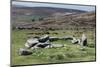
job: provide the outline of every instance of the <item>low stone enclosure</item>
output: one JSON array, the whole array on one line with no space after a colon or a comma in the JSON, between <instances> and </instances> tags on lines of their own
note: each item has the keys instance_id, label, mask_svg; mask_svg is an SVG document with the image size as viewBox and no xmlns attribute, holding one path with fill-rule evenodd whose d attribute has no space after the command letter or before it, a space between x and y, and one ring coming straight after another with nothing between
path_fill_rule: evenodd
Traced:
<instances>
[{"instance_id":1,"label":"low stone enclosure","mask_svg":"<svg viewBox=\"0 0 100 67\"><path fill-rule=\"evenodd\" d=\"M18 55L29 55L33 53L27 49L31 49L44 48L49 48L60 47L64 47L64 45L62 44L51 44L51 41L64 40L70 40L72 44L78 44L82 46L87 46L87 38L84 33L83 35L82 33L82 37L80 39L76 39L76 38L72 36L60 37L51 37L47 35L46 35L42 37L38 37L30 38L26 41L25 46L25 48L20 48L18 53L20 54Z\"/></svg>"}]
</instances>

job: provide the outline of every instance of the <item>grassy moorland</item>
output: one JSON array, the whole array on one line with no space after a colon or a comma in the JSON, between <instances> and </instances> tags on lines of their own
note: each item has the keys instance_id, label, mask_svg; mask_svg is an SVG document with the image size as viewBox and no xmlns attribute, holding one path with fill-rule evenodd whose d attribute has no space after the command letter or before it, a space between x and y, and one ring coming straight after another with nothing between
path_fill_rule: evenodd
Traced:
<instances>
[{"instance_id":1,"label":"grassy moorland","mask_svg":"<svg viewBox=\"0 0 100 67\"><path fill-rule=\"evenodd\" d=\"M36 64L40 64L55 63L72 62L89 61L94 61L96 60L95 51L96 47L95 38L95 27L96 23L95 12L86 12L74 10L65 9L49 8L29 8L25 7L23 8L19 7L21 8L16 7L18 8L13 7L12 10L12 55L11 55L12 57L11 62L12 60L12 65L19 65ZM72 44L70 40L60 40L52 42L50 43L57 44L64 44L64 47L54 48L41 48L33 50L29 49L34 53L32 55L22 56L18 55L18 50L19 48L23 48L25 47L24 45L26 41L29 37L40 36L42 36L46 34L50 36L55 36L59 37L68 36L73 36L73 35L77 38L81 38L83 32L84 33L85 33L87 37L88 43L86 47L84 48L77 44ZM67 11L68 13L72 10L71 15L66 15ZM42 20L41 18L42 16Z\"/></svg>"},{"instance_id":2,"label":"grassy moorland","mask_svg":"<svg viewBox=\"0 0 100 67\"><path fill-rule=\"evenodd\" d=\"M67 41L65 41L59 40L51 43L62 44L66 45L64 46L66 47L56 48L50 48L46 49L45 47L45 49L43 48L34 50L30 50L34 53L32 55L24 56L19 56L18 54L18 50L19 48L23 48L26 41L28 37L32 36L34 36L32 37L37 36L37 34L29 34L27 33L34 32L32 33L36 32L34 33L43 33L42 31L26 30L13 30L12 33L12 65L19 65L34 64L39 64L54 63L70 62L88 61L95 61L95 40L94 38L96 37L93 37L95 32L91 31L86 31L85 34L87 34L88 42L88 46L86 48L82 48L80 45L74 44L76 45L72 44L69 40ZM74 35L76 36L74 37L79 38L81 37L81 34L77 33L78 34L74 34L76 33L76 31L72 31L71 33L71 31L63 30L58 30L56 31L47 31L50 33L47 35L52 36L59 36L57 37L61 36ZM57 34L53 33L55 32L59 34ZM40 35L38 34L38 36L41 36L41 34Z\"/></svg>"}]
</instances>

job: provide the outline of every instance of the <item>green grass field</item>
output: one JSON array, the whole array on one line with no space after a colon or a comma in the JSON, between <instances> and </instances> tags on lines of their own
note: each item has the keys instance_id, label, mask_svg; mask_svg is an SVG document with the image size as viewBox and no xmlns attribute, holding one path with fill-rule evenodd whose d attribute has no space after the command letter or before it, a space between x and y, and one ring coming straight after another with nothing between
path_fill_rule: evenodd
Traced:
<instances>
[{"instance_id":1,"label":"green grass field","mask_svg":"<svg viewBox=\"0 0 100 67\"><path fill-rule=\"evenodd\" d=\"M39 49L31 50L33 53L32 55L24 56L19 56L18 54L18 50L19 48L23 48L25 47L24 45L26 41L29 36L40 36L42 35L30 34L27 33L39 33L41 32L42 34L42 31L26 30L12 30L12 65L20 65L35 64L40 64L55 63L70 62L88 61L94 61L96 60L95 57L96 59L95 54L95 32L93 31L86 31L85 34L87 35L88 41L88 46L84 48L83 48L79 45L75 44L77 45L72 44L69 40L63 41L64 40L59 40L51 43L64 44L65 46L66 47L56 48L43 48ZM76 31L60 30L56 30L58 31L49 31L49 34L47 35L52 36L58 36L58 37L60 36L75 35L75 37L80 38L82 34L81 33L77 33L76 35ZM54 32L59 33L57 34L53 34Z\"/></svg>"}]
</instances>

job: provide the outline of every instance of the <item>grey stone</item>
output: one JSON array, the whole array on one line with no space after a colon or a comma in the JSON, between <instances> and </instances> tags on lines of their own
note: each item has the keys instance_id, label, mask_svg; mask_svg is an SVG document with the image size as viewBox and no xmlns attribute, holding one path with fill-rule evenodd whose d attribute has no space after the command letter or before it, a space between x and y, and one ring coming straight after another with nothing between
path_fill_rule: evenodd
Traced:
<instances>
[{"instance_id":1,"label":"grey stone","mask_svg":"<svg viewBox=\"0 0 100 67\"><path fill-rule=\"evenodd\" d=\"M72 44L78 44L78 41L74 36L72 41L71 39Z\"/></svg>"},{"instance_id":2,"label":"grey stone","mask_svg":"<svg viewBox=\"0 0 100 67\"><path fill-rule=\"evenodd\" d=\"M87 46L87 38L85 34L83 33L81 38L81 42L80 45L83 46Z\"/></svg>"},{"instance_id":3,"label":"grey stone","mask_svg":"<svg viewBox=\"0 0 100 67\"><path fill-rule=\"evenodd\" d=\"M37 41L42 42L43 42L43 43L49 40L49 36L47 35L44 36L38 39L40 40Z\"/></svg>"},{"instance_id":4,"label":"grey stone","mask_svg":"<svg viewBox=\"0 0 100 67\"><path fill-rule=\"evenodd\" d=\"M57 37L50 37L47 35L44 36L39 38L32 38L28 39L26 43L25 42L25 47L28 48L33 48L31 49L40 48L46 48L59 47L63 47L65 45L59 44L51 44L50 41L63 40L72 40L70 41L74 44L79 44L84 46L86 43L85 42L86 38L84 41L84 38L82 36L83 39L79 40L81 39L76 39L76 38L71 36Z\"/></svg>"},{"instance_id":5,"label":"grey stone","mask_svg":"<svg viewBox=\"0 0 100 67\"><path fill-rule=\"evenodd\" d=\"M39 43L38 39L36 38L30 38L30 40L29 38L25 44L25 47L28 48L34 47L37 43Z\"/></svg>"},{"instance_id":6,"label":"grey stone","mask_svg":"<svg viewBox=\"0 0 100 67\"><path fill-rule=\"evenodd\" d=\"M26 49L22 48L20 48L18 52L19 55L31 55L32 53L32 52Z\"/></svg>"},{"instance_id":7,"label":"grey stone","mask_svg":"<svg viewBox=\"0 0 100 67\"><path fill-rule=\"evenodd\" d=\"M49 48L51 44L49 43L39 43L35 46L33 47L36 48L47 48L49 45Z\"/></svg>"},{"instance_id":8,"label":"grey stone","mask_svg":"<svg viewBox=\"0 0 100 67\"><path fill-rule=\"evenodd\" d=\"M81 43L81 39L76 39L74 36L73 39L71 41L72 44L76 44L80 45Z\"/></svg>"},{"instance_id":9,"label":"grey stone","mask_svg":"<svg viewBox=\"0 0 100 67\"><path fill-rule=\"evenodd\" d=\"M62 44L51 44L52 47L64 47L64 45Z\"/></svg>"},{"instance_id":10,"label":"grey stone","mask_svg":"<svg viewBox=\"0 0 100 67\"><path fill-rule=\"evenodd\" d=\"M60 39L57 37L49 37L50 42L51 41L56 41Z\"/></svg>"},{"instance_id":11,"label":"grey stone","mask_svg":"<svg viewBox=\"0 0 100 67\"><path fill-rule=\"evenodd\" d=\"M73 36L73 40L70 41L74 44L78 44L82 46L87 46L87 38L85 34L82 34L82 35L81 39L77 39L74 37Z\"/></svg>"},{"instance_id":12,"label":"grey stone","mask_svg":"<svg viewBox=\"0 0 100 67\"><path fill-rule=\"evenodd\" d=\"M49 37L49 40L52 41L63 40L72 40L74 38L70 36L65 36L63 37Z\"/></svg>"},{"instance_id":13,"label":"grey stone","mask_svg":"<svg viewBox=\"0 0 100 67\"><path fill-rule=\"evenodd\" d=\"M39 48L53 48L60 47L64 47L64 45L62 44L56 44L44 43L39 43L32 48L32 49Z\"/></svg>"},{"instance_id":14,"label":"grey stone","mask_svg":"<svg viewBox=\"0 0 100 67\"><path fill-rule=\"evenodd\" d=\"M38 47L43 48L47 47L48 46L52 44L46 43L42 43L38 45Z\"/></svg>"},{"instance_id":15,"label":"grey stone","mask_svg":"<svg viewBox=\"0 0 100 67\"><path fill-rule=\"evenodd\" d=\"M77 39L79 45L81 43L81 39Z\"/></svg>"},{"instance_id":16,"label":"grey stone","mask_svg":"<svg viewBox=\"0 0 100 67\"><path fill-rule=\"evenodd\" d=\"M63 36L65 37L60 37L60 39L65 40L72 40L74 38L71 36Z\"/></svg>"}]
</instances>

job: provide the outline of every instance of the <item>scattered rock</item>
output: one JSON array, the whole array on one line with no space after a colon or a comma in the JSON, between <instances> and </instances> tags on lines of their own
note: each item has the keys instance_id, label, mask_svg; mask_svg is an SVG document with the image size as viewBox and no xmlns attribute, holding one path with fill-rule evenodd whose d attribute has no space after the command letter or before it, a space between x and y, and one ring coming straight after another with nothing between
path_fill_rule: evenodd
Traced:
<instances>
[{"instance_id":1,"label":"scattered rock","mask_svg":"<svg viewBox=\"0 0 100 67\"><path fill-rule=\"evenodd\" d=\"M39 42L43 42L43 43L49 40L49 36L48 35L44 35L46 36L39 38Z\"/></svg>"},{"instance_id":2,"label":"scattered rock","mask_svg":"<svg viewBox=\"0 0 100 67\"><path fill-rule=\"evenodd\" d=\"M78 44L78 41L74 36L72 41L71 39L72 44Z\"/></svg>"},{"instance_id":3,"label":"scattered rock","mask_svg":"<svg viewBox=\"0 0 100 67\"><path fill-rule=\"evenodd\" d=\"M49 40L52 41L63 40L72 40L74 38L70 36L66 36L64 37L49 37Z\"/></svg>"},{"instance_id":4,"label":"scattered rock","mask_svg":"<svg viewBox=\"0 0 100 67\"><path fill-rule=\"evenodd\" d=\"M26 43L25 42L25 47L28 48L33 48L31 49L38 48L45 48L58 47L63 47L65 45L59 44L51 44L50 41L63 40L71 40L72 44L79 44L83 46L86 46L87 44L87 36L86 38L85 34L83 34L81 39L76 39L76 38L71 36L59 37L50 37L47 35L46 35L42 37L36 38L32 38L28 39Z\"/></svg>"},{"instance_id":5,"label":"scattered rock","mask_svg":"<svg viewBox=\"0 0 100 67\"><path fill-rule=\"evenodd\" d=\"M53 44L50 46L55 47L64 47L64 45L62 44Z\"/></svg>"},{"instance_id":6,"label":"scattered rock","mask_svg":"<svg viewBox=\"0 0 100 67\"><path fill-rule=\"evenodd\" d=\"M79 45L81 43L81 39L77 39Z\"/></svg>"},{"instance_id":7,"label":"scattered rock","mask_svg":"<svg viewBox=\"0 0 100 67\"><path fill-rule=\"evenodd\" d=\"M87 46L87 38L85 34L82 34L81 41L80 45L83 46Z\"/></svg>"},{"instance_id":8,"label":"scattered rock","mask_svg":"<svg viewBox=\"0 0 100 67\"><path fill-rule=\"evenodd\" d=\"M37 47L42 48L46 48L52 45L49 43L39 43L38 42Z\"/></svg>"},{"instance_id":9,"label":"scattered rock","mask_svg":"<svg viewBox=\"0 0 100 67\"><path fill-rule=\"evenodd\" d=\"M87 38L84 33L83 35L82 33L82 35L81 39L77 39L74 37L69 36L63 37L50 37L47 35L46 35L42 37L29 38L25 44L25 46L27 49L21 48L20 48L18 53L20 54L18 55L28 55L32 54L32 52L28 50L28 48L34 49L37 48L51 48L60 47L64 47L64 45L62 44L51 44L50 41L63 40L69 40L67 39L72 40L70 41L74 44L80 44L82 46L87 46Z\"/></svg>"},{"instance_id":10,"label":"scattered rock","mask_svg":"<svg viewBox=\"0 0 100 67\"><path fill-rule=\"evenodd\" d=\"M61 37L62 40L72 40L74 38L71 36L64 36L66 37Z\"/></svg>"},{"instance_id":11,"label":"scattered rock","mask_svg":"<svg viewBox=\"0 0 100 67\"><path fill-rule=\"evenodd\" d=\"M38 39L36 38L30 38L30 40L29 38L25 44L25 47L28 48L34 47L37 43L39 43Z\"/></svg>"},{"instance_id":12,"label":"scattered rock","mask_svg":"<svg viewBox=\"0 0 100 67\"><path fill-rule=\"evenodd\" d=\"M49 37L50 42L51 41L56 41L60 39L57 37Z\"/></svg>"},{"instance_id":13,"label":"scattered rock","mask_svg":"<svg viewBox=\"0 0 100 67\"><path fill-rule=\"evenodd\" d=\"M31 55L32 53L32 52L26 49L22 48L20 48L18 52L20 56L21 55Z\"/></svg>"}]
</instances>

